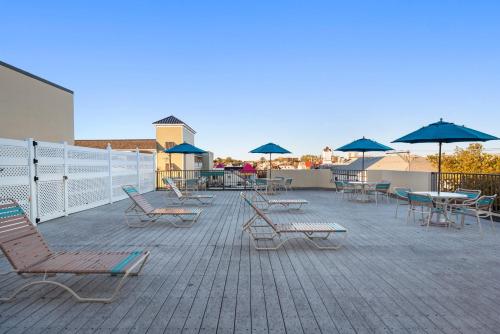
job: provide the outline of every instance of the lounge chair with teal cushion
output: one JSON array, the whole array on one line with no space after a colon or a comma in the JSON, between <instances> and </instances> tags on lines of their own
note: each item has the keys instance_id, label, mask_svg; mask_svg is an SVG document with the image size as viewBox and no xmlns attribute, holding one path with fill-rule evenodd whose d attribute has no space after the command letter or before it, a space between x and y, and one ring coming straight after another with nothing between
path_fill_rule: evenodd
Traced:
<instances>
[{"instance_id":1,"label":"lounge chair with teal cushion","mask_svg":"<svg viewBox=\"0 0 500 334\"><path fill-rule=\"evenodd\" d=\"M155 223L160 221L169 223L176 227L190 227L197 221L203 210L196 208L169 207L165 208L154 208L132 185L124 185L122 188L132 201L132 205L126 209L125 214L126 222L129 227L144 227L152 223ZM167 217L173 217L179 219L183 223L177 223L174 221L160 219Z\"/></svg>"},{"instance_id":2,"label":"lounge chair with teal cushion","mask_svg":"<svg viewBox=\"0 0 500 334\"><path fill-rule=\"evenodd\" d=\"M52 251L47 244L37 229L31 222L17 202L11 199L0 199L0 248L12 267L14 272L20 275L44 275L42 280L36 280L19 286L13 279L11 283L17 287L10 296L1 298L0 301L6 302L14 300L16 295L35 285L50 285L64 289L80 302L95 302L108 303L115 300L126 278L130 276L137 276L141 271L151 252L139 250L115 252L94 250L70 251ZM83 297L67 285L61 282L47 279L50 274L98 275L122 276L114 290L109 297Z\"/></svg>"}]
</instances>

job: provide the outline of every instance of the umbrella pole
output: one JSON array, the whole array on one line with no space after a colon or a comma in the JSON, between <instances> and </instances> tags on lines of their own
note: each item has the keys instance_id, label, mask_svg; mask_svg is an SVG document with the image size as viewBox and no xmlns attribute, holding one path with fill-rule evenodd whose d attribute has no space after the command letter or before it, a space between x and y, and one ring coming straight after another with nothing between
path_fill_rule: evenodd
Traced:
<instances>
[{"instance_id":1,"label":"umbrella pole","mask_svg":"<svg viewBox=\"0 0 500 334\"><path fill-rule=\"evenodd\" d=\"M442 142L439 142L439 146L438 161L438 169L437 186L438 194L440 193L441 185L441 156L442 146Z\"/></svg>"},{"instance_id":2,"label":"umbrella pole","mask_svg":"<svg viewBox=\"0 0 500 334\"><path fill-rule=\"evenodd\" d=\"M365 153L363 150L362 155L362 176L363 180L362 181L366 180L365 179L365 175L364 177L365 172L364 169L365 171L364 164L364 159Z\"/></svg>"},{"instance_id":3,"label":"umbrella pole","mask_svg":"<svg viewBox=\"0 0 500 334\"><path fill-rule=\"evenodd\" d=\"M171 153L169 153L169 178L173 177L172 176L172 166L171 157Z\"/></svg>"},{"instance_id":4,"label":"umbrella pole","mask_svg":"<svg viewBox=\"0 0 500 334\"><path fill-rule=\"evenodd\" d=\"M270 174L269 172L269 178L272 178L272 160L271 155L273 154L269 153L269 164L270 162L269 166L270 165L269 170Z\"/></svg>"}]
</instances>

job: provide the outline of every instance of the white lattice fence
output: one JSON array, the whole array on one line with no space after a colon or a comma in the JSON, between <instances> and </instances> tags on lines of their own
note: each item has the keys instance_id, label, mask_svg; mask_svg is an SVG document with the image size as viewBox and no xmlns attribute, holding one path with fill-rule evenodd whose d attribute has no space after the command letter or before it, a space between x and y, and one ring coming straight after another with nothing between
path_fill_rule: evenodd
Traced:
<instances>
[{"instance_id":1,"label":"white lattice fence","mask_svg":"<svg viewBox=\"0 0 500 334\"><path fill-rule=\"evenodd\" d=\"M67 201L67 212L71 213L109 203L110 195L109 152L105 150L93 149L71 146L67 146L66 151L67 166L66 169L67 181L66 179L68 196Z\"/></svg>"},{"instance_id":2,"label":"white lattice fence","mask_svg":"<svg viewBox=\"0 0 500 334\"><path fill-rule=\"evenodd\" d=\"M155 176L156 178L155 167L154 156L150 154L140 154L139 161L139 183L141 192L149 192L155 190Z\"/></svg>"},{"instance_id":3,"label":"white lattice fence","mask_svg":"<svg viewBox=\"0 0 500 334\"><path fill-rule=\"evenodd\" d=\"M4 139L0 139L0 198L12 198L18 201L33 221L44 221L108 203L127 197L121 189L121 185L130 184L136 186L142 193L154 190L155 186L154 155L129 152L86 148L57 143L40 142Z\"/></svg>"},{"instance_id":4,"label":"white lattice fence","mask_svg":"<svg viewBox=\"0 0 500 334\"><path fill-rule=\"evenodd\" d=\"M34 216L32 212L34 208L32 204L36 203L36 199L33 201L31 200L33 196L31 185L34 175L34 170L29 169L34 166L28 162L33 159L33 147L29 141L24 141L4 139L0 139L0 198L10 198L16 200L22 207L27 214L34 220Z\"/></svg>"},{"instance_id":5,"label":"white lattice fence","mask_svg":"<svg viewBox=\"0 0 500 334\"><path fill-rule=\"evenodd\" d=\"M126 198L127 196L123 191L121 187L124 185L132 185L138 188L138 170L137 153L131 152L127 152L113 151L111 156L112 172L112 197L113 201L114 201Z\"/></svg>"}]
</instances>

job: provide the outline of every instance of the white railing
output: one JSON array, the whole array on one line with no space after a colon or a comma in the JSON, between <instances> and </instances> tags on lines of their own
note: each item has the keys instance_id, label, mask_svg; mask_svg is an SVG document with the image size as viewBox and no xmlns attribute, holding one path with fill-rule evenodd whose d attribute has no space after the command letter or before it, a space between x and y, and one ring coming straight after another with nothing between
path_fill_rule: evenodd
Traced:
<instances>
[{"instance_id":1,"label":"white railing","mask_svg":"<svg viewBox=\"0 0 500 334\"><path fill-rule=\"evenodd\" d=\"M127 197L121 189L121 185L130 184L136 186L141 193L155 190L155 155L136 152L115 151L110 148L104 150L74 146L63 143L38 142L31 139L25 140L0 139L0 198L12 198L18 201L33 222L41 222L123 199Z\"/></svg>"}]
</instances>

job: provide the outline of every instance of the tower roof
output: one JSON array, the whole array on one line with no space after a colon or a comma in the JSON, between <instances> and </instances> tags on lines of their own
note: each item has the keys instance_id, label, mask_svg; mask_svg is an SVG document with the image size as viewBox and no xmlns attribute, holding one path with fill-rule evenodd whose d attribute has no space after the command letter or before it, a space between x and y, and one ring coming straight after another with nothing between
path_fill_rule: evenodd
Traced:
<instances>
[{"instance_id":1,"label":"tower roof","mask_svg":"<svg viewBox=\"0 0 500 334\"><path fill-rule=\"evenodd\" d=\"M191 132L195 133L197 132L188 125L187 124L176 117L172 115L169 116L165 118L164 118L152 123L152 124L157 125L183 125L188 128Z\"/></svg>"}]
</instances>

